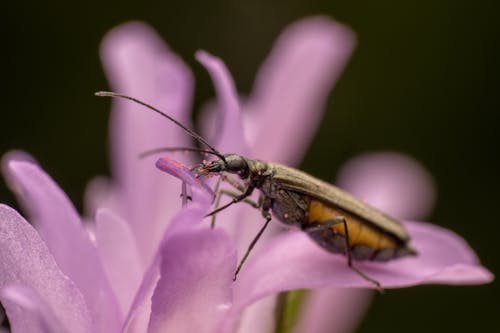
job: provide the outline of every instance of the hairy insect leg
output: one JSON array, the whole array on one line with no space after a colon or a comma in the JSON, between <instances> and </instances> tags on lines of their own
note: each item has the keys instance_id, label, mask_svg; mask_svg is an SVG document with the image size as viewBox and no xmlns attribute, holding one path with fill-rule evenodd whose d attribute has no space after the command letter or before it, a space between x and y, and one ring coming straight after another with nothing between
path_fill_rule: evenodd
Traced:
<instances>
[{"instance_id":1,"label":"hairy insect leg","mask_svg":"<svg viewBox=\"0 0 500 333\"><path fill-rule=\"evenodd\" d=\"M383 292L383 289L378 281L370 277L353 265L352 258L350 243L349 239L349 235L346 217L340 216L327 221L308 224L304 229L306 231L313 229L330 229L334 225L342 223L344 227L345 233L345 246L346 254L348 262L348 267L358 274L364 279L374 284L379 292Z\"/></svg>"},{"instance_id":2,"label":"hairy insect leg","mask_svg":"<svg viewBox=\"0 0 500 333\"><path fill-rule=\"evenodd\" d=\"M266 219L265 223L264 224L252 241L249 246L243 257L239 263L236 270L234 274L233 281L237 280L237 276L243 265L247 259L251 251L269 224L272 218L271 219L271 214L267 211L263 211L263 214Z\"/></svg>"}]
</instances>

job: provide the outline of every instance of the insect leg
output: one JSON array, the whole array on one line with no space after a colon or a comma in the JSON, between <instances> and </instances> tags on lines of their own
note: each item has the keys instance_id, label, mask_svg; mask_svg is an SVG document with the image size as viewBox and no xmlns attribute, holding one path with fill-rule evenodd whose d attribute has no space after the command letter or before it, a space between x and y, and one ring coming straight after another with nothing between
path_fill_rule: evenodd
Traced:
<instances>
[{"instance_id":1,"label":"insect leg","mask_svg":"<svg viewBox=\"0 0 500 333\"><path fill-rule=\"evenodd\" d=\"M266 219L266 220L263 226L259 231L250 244L245 254L238 265L236 270L234 274L233 281L235 281L240 270L247 259L251 251L265 230L271 220L271 215L268 211L264 211L263 214Z\"/></svg>"},{"instance_id":2,"label":"insect leg","mask_svg":"<svg viewBox=\"0 0 500 333\"><path fill-rule=\"evenodd\" d=\"M226 181L232 186L241 192L245 192L245 187L239 182L234 178L226 174L221 174L221 175L217 181L215 186L214 191L217 195L214 206L214 209L218 209L222 195L220 194L227 194L231 196L233 198L237 197L240 193L234 194L234 195L230 193L225 190L220 191L219 193L219 188L222 180ZM211 220L211 228L215 227L216 214L213 214ZM243 201L247 202L246 199Z\"/></svg>"},{"instance_id":3,"label":"insect leg","mask_svg":"<svg viewBox=\"0 0 500 333\"><path fill-rule=\"evenodd\" d=\"M204 216L208 217L206 216L211 216L225 209L231 205L238 202L242 201L252 194L254 187L250 186L248 186L244 192L234 197L233 198L230 202L222 206L215 209L209 213Z\"/></svg>"},{"instance_id":4,"label":"insect leg","mask_svg":"<svg viewBox=\"0 0 500 333\"><path fill-rule=\"evenodd\" d=\"M231 197L232 198L237 198L241 193L236 192L225 189L221 189L218 194L215 205L214 207L217 208L219 204L221 198L223 194ZM241 201L248 204L254 208L258 209L262 206L259 203L252 200L248 198L246 198L242 200ZM212 217L211 224L211 228L214 228L215 224L215 220L216 214L213 214Z\"/></svg>"},{"instance_id":5,"label":"insect leg","mask_svg":"<svg viewBox=\"0 0 500 333\"><path fill-rule=\"evenodd\" d=\"M214 205L214 208L217 209L220 203L221 196L222 196L220 192L219 191L220 184L221 184L222 177L221 175L218 179L214 188L214 193L216 193L216 197ZM210 227L211 226L212 230L215 226L216 215L212 215Z\"/></svg>"},{"instance_id":6,"label":"insect leg","mask_svg":"<svg viewBox=\"0 0 500 333\"><path fill-rule=\"evenodd\" d=\"M226 181L232 186L241 192L244 192L246 188L245 187L243 184L233 177L227 174L223 174L222 176L224 181Z\"/></svg>"},{"instance_id":7,"label":"insect leg","mask_svg":"<svg viewBox=\"0 0 500 333\"><path fill-rule=\"evenodd\" d=\"M345 232L345 247L348 264L349 268L366 280L374 284L379 292L383 292L383 289L378 281L370 277L353 265L352 260L351 248L350 246L349 235L346 218L342 216L339 216L332 219L323 222L319 222L313 223L307 225L303 228L306 232L312 229L324 229L331 230L331 226L341 223L343 224Z\"/></svg>"},{"instance_id":8,"label":"insect leg","mask_svg":"<svg viewBox=\"0 0 500 333\"><path fill-rule=\"evenodd\" d=\"M261 206L262 205L257 202L248 198L246 198L240 201L246 203L252 207L258 209L261 207ZM231 191L226 189L222 189L221 191L220 189L220 193L231 197L233 198L237 197L242 193L234 192L236 191Z\"/></svg>"}]
</instances>

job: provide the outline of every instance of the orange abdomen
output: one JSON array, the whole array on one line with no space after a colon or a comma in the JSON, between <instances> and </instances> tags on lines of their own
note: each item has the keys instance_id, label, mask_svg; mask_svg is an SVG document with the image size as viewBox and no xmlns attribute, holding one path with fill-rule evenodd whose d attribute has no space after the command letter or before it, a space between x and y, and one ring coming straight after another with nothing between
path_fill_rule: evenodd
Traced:
<instances>
[{"instance_id":1,"label":"orange abdomen","mask_svg":"<svg viewBox=\"0 0 500 333\"><path fill-rule=\"evenodd\" d=\"M344 217L346 220L349 238L349 244L354 258L360 260L378 260L382 261L389 260L397 256L397 250L404 244L398 244L394 238L372 226L367 222L356 216L346 211L339 208L327 205L317 200L311 199L308 204L308 210L306 220L306 226L305 230L307 230L307 224L327 222L337 217ZM343 222L340 222L331 226L332 233L326 233L318 230L308 231L309 235L321 246L331 252L341 252L345 253L345 230Z\"/></svg>"}]
</instances>

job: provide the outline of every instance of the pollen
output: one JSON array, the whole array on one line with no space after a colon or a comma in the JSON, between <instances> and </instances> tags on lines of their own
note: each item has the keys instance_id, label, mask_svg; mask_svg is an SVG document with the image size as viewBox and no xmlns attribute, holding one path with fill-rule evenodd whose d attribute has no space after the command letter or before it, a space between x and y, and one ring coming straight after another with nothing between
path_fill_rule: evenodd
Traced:
<instances>
[{"instance_id":1,"label":"pollen","mask_svg":"<svg viewBox=\"0 0 500 333\"><path fill-rule=\"evenodd\" d=\"M181 168L185 166L182 163L175 160L168 158L164 158L166 159L172 164L178 168Z\"/></svg>"}]
</instances>

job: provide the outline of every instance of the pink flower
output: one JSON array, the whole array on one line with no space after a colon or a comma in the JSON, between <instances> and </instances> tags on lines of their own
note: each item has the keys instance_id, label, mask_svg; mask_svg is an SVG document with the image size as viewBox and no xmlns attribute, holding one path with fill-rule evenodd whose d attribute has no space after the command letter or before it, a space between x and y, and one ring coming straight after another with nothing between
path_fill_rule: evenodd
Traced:
<instances>
[{"instance_id":1,"label":"pink flower","mask_svg":"<svg viewBox=\"0 0 500 333\"><path fill-rule=\"evenodd\" d=\"M235 282L232 278L237 261L261 225L260 213L240 203L217 216L217 227L212 231L203 216L211 209L211 189L196 180L186 168L165 159L160 166L191 184L193 201L181 209L179 180L153 168L153 159L137 159L138 153L161 146L189 146L193 142L183 131L157 116L128 101L114 100L111 118L112 182L100 177L90 183L87 193L87 219L80 218L64 193L29 156L13 153L4 158L4 174L28 214L31 225L16 211L6 205L0 205L0 300L6 309L13 331L28 332L263 332L271 326L273 296L280 291L304 288L373 287L347 268L345 258L324 252L299 231L284 232L276 223L266 232ZM279 39L272 53L259 72L252 95L245 99L239 98L229 73L221 61L205 52L197 52L197 60L210 72L217 94L217 102L207 107L202 127L208 139L222 152L233 152L292 165L299 161L318 124L326 97L348 58L354 44L352 35L348 29L328 19L317 17L304 20L289 27ZM102 59L113 90L137 97L166 111L184 124L189 124L193 82L191 72L177 56L171 52L147 25L131 23L116 28L107 35L102 46ZM424 283L471 284L490 282L493 275L480 265L473 252L459 236L436 226L407 222L407 227L421 256L383 264L358 264L366 273L380 281L387 288L409 286ZM413 208L399 195L395 205L385 198L376 200L370 186L351 181L346 170L346 186L360 196L401 216L415 218L420 216L408 213ZM196 161L195 156L178 156L173 156L188 165ZM407 166L398 179L418 173ZM398 182L389 193L405 193L407 189L397 188ZM314 332L321 328L311 323L307 330ZM418 197L426 197L426 185ZM415 211L422 212L426 203Z\"/></svg>"}]
</instances>

